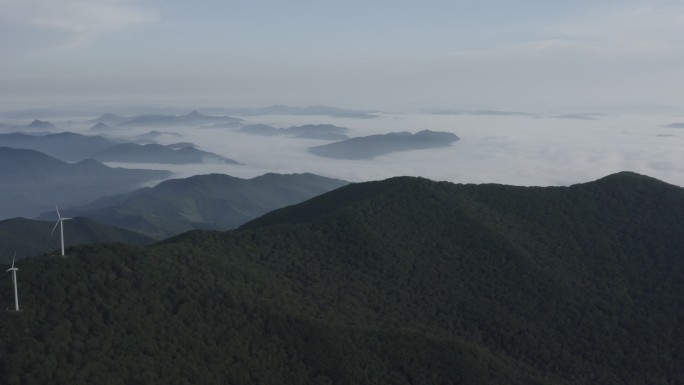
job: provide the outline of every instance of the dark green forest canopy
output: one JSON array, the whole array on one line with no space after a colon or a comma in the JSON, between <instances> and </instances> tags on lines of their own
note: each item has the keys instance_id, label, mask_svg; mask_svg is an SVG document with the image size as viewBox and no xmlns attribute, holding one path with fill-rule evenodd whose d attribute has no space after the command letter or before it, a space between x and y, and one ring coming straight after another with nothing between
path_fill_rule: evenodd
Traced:
<instances>
[{"instance_id":1,"label":"dark green forest canopy","mask_svg":"<svg viewBox=\"0 0 684 385\"><path fill-rule=\"evenodd\" d=\"M622 172L587 184L550 188L454 184L407 177L349 185L303 203L278 210L231 232L192 231L145 249L115 244L67 248L67 257L46 256L26 259L17 264L22 312L2 311L0 326L2 383L78 383L384 384L679 384L684 363L684 236L684 190L642 175ZM0 282L0 303L7 309L14 305L10 275Z\"/></svg>"}]
</instances>

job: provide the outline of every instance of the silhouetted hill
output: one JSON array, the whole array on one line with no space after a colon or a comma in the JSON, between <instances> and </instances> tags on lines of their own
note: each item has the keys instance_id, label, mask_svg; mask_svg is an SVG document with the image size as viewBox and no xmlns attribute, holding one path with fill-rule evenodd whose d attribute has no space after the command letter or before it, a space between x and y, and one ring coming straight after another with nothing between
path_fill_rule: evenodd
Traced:
<instances>
[{"instance_id":1,"label":"silhouetted hill","mask_svg":"<svg viewBox=\"0 0 684 385\"><path fill-rule=\"evenodd\" d=\"M60 239L59 228L50 236L56 222L34 220L22 218L15 218L0 221L0 263L11 263L15 250L17 259L52 252L60 248ZM106 242L120 242L133 245L147 245L153 243L153 239L131 231L100 223L90 219L77 217L64 222L65 246Z\"/></svg>"},{"instance_id":2,"label":"silhouetted hill","mask_svg":"<svg viewBox=\"0 0 684 385\"><path fill-rule=\"evenodd\" d=\"M486 109L476 110L450 109L452 110L442 110L434 113L440 115L464 115L487 116L525 116L532 117L535 115L528 113L524 112L512 111L490 110Z\"/></svg>"},{"instance_id":3,"label":"silhouetted hill","mask_svg":"<svg viewBox=\"0 0 684 385\"><path fill-rule=\"evenodd\" d=\"M166 146L155 144L120 143L100 136L90 136L67 132L44 135L31 135L16 133L0 134L0 146L35 150L65 161L79 161L90 158L105 162L156 163L172 164L213 163L240 164L235 161L215 154L197 149L194 145L180 147L176 145ZM137 137L137 139L148 140L166 134L153 131Z\"/></svg>"},{"instance_id":4,"label":"silhouetted hill","mask_svg":"<svg viewBox=\"0 0 684 385\"><path fill-rule=\"evenodd\" d=\"M148 182L167 178L171 174L166 171L111 168L91 159L72 164L61 161L36 151L4 147L0 147L0 208L0 219L22 216L31 217L54 207L56 201L65 208L72 205L87 203L103 196L131 191Z\"/></svg>"},{"instance_id":5,"label":"silhouetted hill","mask_svg":"<svg viewBox=\"0 0 684 385\"><path fill-rule=\"evenodd\" d=\"M134 143L125 143L112 146L92 156L94 159L105 162L155 163L164 164L177 164L210 163L241 164L239 162L220 156L216 154L199 150L191 146L187 146L177 149L157 144L150 144L142 145Z\"/></svg>"},{"instance_id":6,"label":"silhouetted hill","mask_svg":"<svg viewBox=\"0 0 684 385\"><path fill-rule=\"evenodd\" d=\"M684 190L631 172L621 173L594 182L566 187L533 188L496 185L461 185L404 177L345 186L300 204L278 210L233 232L192 231L146 249L116 245L69 247L66 257L28 258L17 263L21 311L0 313L4 383L133 383L444 384L679 384L684 353L684 280ZM13 302L12 282L0 279L0 303L9 308Z\"/></svg>"},{"instance_id":7,"label":"silhouetted hill","mask_svg":"<svg viewBox=\"0 0 684 385\"><path fill-rule=\"evenodd\" d=\"M229 113L239 115L247 116L270 115L283 115L306 116L315 116L317 115L344 118L366 119L378 117L375 113L368 111L350 110L325 106L318 106L298 107L282 105L274 105L269 107L257 108L238 108L228 109Z\"/></svg>"},{"instance_id":8,"label":"silhouetted hill","mask_svg":"<svg viewBox=\"0 0 684 385\"><path fill-rule=\"evenodd\" d=\"M152 130L148 132L140 134L135 136L132 141L141 144L155 144L157 140L161 137L167 136L176 137L180 137L181 135L173 132Z\"/></svg>"},{"instance_id":9,"label":"silhouetted hill","mask_svg":"<svg viewBox=\"0 0 684 385\"><path fill-rule=\"evenodd\" d=\"M283 129L276 128L265 124L253 124L242 127L237 131L244 133L253 135L268 136L273 136L282 134Z\"/></svg>"},{"instance_id":10,"label":"silhouetted hill","mask_svg":"<svg viewBox=\"0 0 684 385\"><path fill-rule=\"evenodd\" d=\"M98 132L110 132L115 130L114 128L109 125L105 123L99 122L89 128L89 131Z\"/></svg>"},{"instance_id":11,"label":"silhouetted hill","mask_svg":"<svg viewBox=\"0 0 684 385\"><path fill-rule=\"evenodd\" d=\"M309 151L318 156L341 159L369 159L378 156L400 151L405 151L438 147L450 146L455 141L459 140L458 136L445 132L436 132L425 130L414 134L403 132L352 138L347 140L314 147L310 148Z\"/></svg>"},{"instance_id":12,"label":"silhouetted hill","mask_svg":"<svg viewBox=\"0 0 684 385\"><path fill-rule=\"evenodd\" d=\"M285 129L290 133L299 138L304 138L328 140L343 140L348 139L348 136L344 134L349 130L345 127L341 127L329 124L308 124L310 125L293 126Z\"/></svg>"},{"instance_id":13,"label":"silhouetted hill","mask_svg":"<svg viewBox=\"0 0 684 385\"><path fill-rule=\"evenodd\" d=\"M216 229L225 230L232 229L271 210L298 203L347 184L349 182L308 174L267 174L251 179L244 179L218 174L210 174L181 179L167 180L152 188L145 188L125 194L103 198L85 206L65 211L70 216L76 215L90 217L99 221L145 234L160 239L194 229Z\"/></svg>"},{"instance_id":14,"label":"silhouetted hill","mask_svg":"<svg viewBox=\"0 0 684 385\"><path fill-rule=\"evenodd\" d=\"M88 136L80 134L67 132L42 135L31 135L20 133L16 133L0 134L0 147L9 147L34 150L65 161L78 161L92 157L96 153L104 150L119 143L100 136Z\"/></svg>"},{"instance_id":15,"label":"silhouetted hill","mask_svg":"<svg viewBox=\"0 0 684 385\"><path fill-rule=\"evenodd\" d=\"M344 133L349 130L347 128L326 124L310 125L294 126L286 128L276 128L262 124L242 126L238 131L249 134L254 135L268 136L283 135L302 138L329 140L344 140L349 138Z\"/></svg>"},{"instance_id":16,"label":"silhouetted hill","mask_svg":"<svg viewBox=\"0 0 684 385\"><path fill-rule=\"evenodd\" d=\"M192 143L188 142L177 142L179 143L175 143L167 145L165 146L168 148L175 150L184 149L182 148L190 147L197 148L198 146Z\"/></svg>"},{"instance_id":17,"label":"silhouetted hill","mask_svg":"<svg viewBox=\"0 0 684 385\"><path fill-rule=\"evenodd\" d=\"M115 114L109 113L107 113L89 122L94 123L100 123L105 124L111 126L113 126L118 124L129 119Z\"/></svg>"},{"instance_id":18,"label":"silhouetted hill","mask_svg":"<svg viewBox=\"0 0 684 385\"><path fill-rule=\"evenodd\" d=\"M34 131L48 131L56 129L56 126L48 121L43 121L38 119L34 119L33 121L24 127L24 129Z\"/></svg>"},{"instance_id":19,"label":"silhouetted hill","mask_svg":"<svg viewBox=\"0 0 684 385\"><path fill-rule=\"evenodd\" d=\"M134 117L118 123L119 126L132 127L141 127L148 126L153 127L168 126L198 126L214 124L241 123L240 119L227 116L215 116L202 114L196 111L193 111L185 115L142 115Z\"/></svg>"},{"instance_id":20,"label":"silhouetted hill","mask_svg":"<svg viewBox=\"0 0 684 385\"><path fill-rule=\"evenodd\" d=\"M609 115L602 113L575 113L571 114L567 114L555 116L554 117L558 119L586 120L593 121L609 116Z\"/></svg>"},{"instance_id":21,"label":"silhouetted hill","mask_svg":"<svg viewBox=\"0 0 684 385\"><path fill-rule=\"evenodd\" d=\"M674 382L684 349L673 342L683 339L684 308L682 274L684 270L684 189L633 173L620 173L586 184L554 188L530 188L495 185L455 185L411 178L398 178L380 182L349 185L293 207L277 210L242 227L268 250L284 250L274 253L252 254L252 258L265 258L271 266L298 254L299 266L306 266L307 293L329 293L307 298L316 304L326 303L334 318L351 312L349 306L358 314L377 314L376 308L391 316L381 321L448 335L466 336L490 349L542 370L552 382L589 383ZM367 284L359 284L356 268L366 271ZM185 234L195 245L204 234ZM376 300L367 299L368 290L378 293ZM359 300L367 304L365 310L358 310ZM395 282L387 287L381 282L386 279Z\"/></svg>"}]
</instances>

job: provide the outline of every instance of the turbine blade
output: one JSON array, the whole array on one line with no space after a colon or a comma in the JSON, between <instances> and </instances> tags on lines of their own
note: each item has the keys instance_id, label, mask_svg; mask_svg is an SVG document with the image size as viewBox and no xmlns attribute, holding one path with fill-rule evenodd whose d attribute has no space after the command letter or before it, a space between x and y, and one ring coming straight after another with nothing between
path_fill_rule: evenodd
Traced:
<instances>
[{"instance_id":1,"label":"turbine blade","mask_svg":"<svg viewBox=\"0 0 684 385\"><path fill-rule=\"evenodd\" d=\"M62 221L66 220L70 220L74 218L61 218Z\"/></svg>"},{"instance_id":2,"label":"turbine blade","mask_svg":"<svg viewBox=\"0 0 684 385\"><path fill-rule=\"evenodd\" d=\"M57 214L59 219L61 219L61 216L58 208L56 203L55 202L55 206Z\"/></svg>"},{"instance_id":3,"label":"turbine blade","mask_svg":"<svg viewBox=\"0 0 684 385\"><path fill-rule=\"evenodd\" d=\"M51 234L51 238L60 222L60 220L58 220L53 228Z\"/></svg>"},{"instance_id":4,"label":"turbine blade","mask_svg":"<svg viewBox=\"0 0 684 385\"><path fill-rule=\"evenodd\" d=\"M14 268L14 265L16 257L16 252L15 250L12 263L11 268Z\"/></svg>"}]
</instances>

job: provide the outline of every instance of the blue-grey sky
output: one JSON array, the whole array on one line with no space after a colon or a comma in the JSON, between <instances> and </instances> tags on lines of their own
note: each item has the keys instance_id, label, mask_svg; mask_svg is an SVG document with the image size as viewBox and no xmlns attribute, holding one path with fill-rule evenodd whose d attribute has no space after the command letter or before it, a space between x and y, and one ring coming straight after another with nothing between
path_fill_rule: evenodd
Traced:
<instances>
[{"instance_id":1,"label":"blue-grey sky","mask_svg":"<svg viewBox=\"0 0 684 385\"><path fill-rule=\"evenodd\" d=\"M0 109L52 105L149 103L201 106L252 106L279 103L295 105L323 104L357 108L404 109L437 108L490 108L535 111L583 110L622 105L666 105L684 107L684 2L668 0L484 0L480 1L438 0L138 0L0 0Z\"/></svg>"}]
</instances>

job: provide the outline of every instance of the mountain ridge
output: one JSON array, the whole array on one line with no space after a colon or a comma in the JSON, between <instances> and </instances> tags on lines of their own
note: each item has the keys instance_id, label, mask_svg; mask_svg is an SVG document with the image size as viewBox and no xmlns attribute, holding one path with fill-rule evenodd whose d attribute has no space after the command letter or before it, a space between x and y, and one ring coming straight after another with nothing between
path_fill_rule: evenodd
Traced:
<instances>
[{"instance_id":1,"label":"mountain ridge","mask_svg":"<svg viewBox=\"0 0 684 385\"><path fill-rule=\"evenodd\" d=\"M102 222L142 233L155 238L160 239L194 229L218 229L227 230L276 208L300 202L348 183L348 182L307 173L301 174L282 174L269 173L250 179L244 179L222 174L212 174L198 175L187 178L166 180L153 187L136 190L125 194L103 198L81 207L67 210L65 215L77 215L86 216Z\"/></svg>"},{"instance_id":2,"label":"mountain ridge","mask_svg":"<svg viewBox=\"0 0 684 385\"><path fill-rule=\"evenodd\" d=\"M0 178L4 181L0 189L0 194L3 198L0 202L0 219L21 216L34 216L43 211L52 209L57 201L65 208L72 205L83 204L105 195L125 192L150 182L166 179L171 173L167 171L113 168L91 159L73 163L68 163L34 150L0 147Z\"/></svg>"},{"instance_id":3,"label":"mountain ridge","mask_svg":"<svg viewBox=\"0 0 684 385\"><path fill-rule=\"evenodd\" d=\"M394 132L386 134L373 135L361 137L356 137L319 146L309 147L309 152L318 156L339 159L371 159L375 157L397 152L425 149L450 146L454 142L459 140L460 138L454 134L446 132L439 132L427 130L423 130L414 134L407 132Z\"/></svg>"},{"instance_id":4,"label":"mountain ridge","mask_svg":"<svg viewBox=\"0 0 684 385\"><path fill-rule=\"evenodd\" d=\"M684 189L632 173L621 173L591 182L564 187L523 187L494 184L456 184L406 176L344 186L297 205L277 210L234 231L190 231L146 248L110 244L74 247L66 259L54 257L26 258L18 267L25 311L0 317L0 332L11 343L0 345L9 384L71 379L74 383L124 383L141 379L148 383L201 383L396 384L575 384L676 383L680 380L684 332L684 258ZM0 303L12 303L11 282L0 280Z\"/></svg>"},{"instance_id":5,"label":"mountain ridge","mask_svg":"<svg viewBox=\"0 0 684 385\"><path fill-rule=\"evenodd\" d=\"M14 252L18 260L26 257L53 252L60 248L59 231L51 236L51 231L55 225L55 221L40 221L23 218L13 218L0 221L0 263L10 263ZM76 217L64 222L65 240L65 247L85 244L107 242L119 242L142 246L154 243L153 239L140 234L100 223L88 218Z\"/></svg>"}]
</instances>

